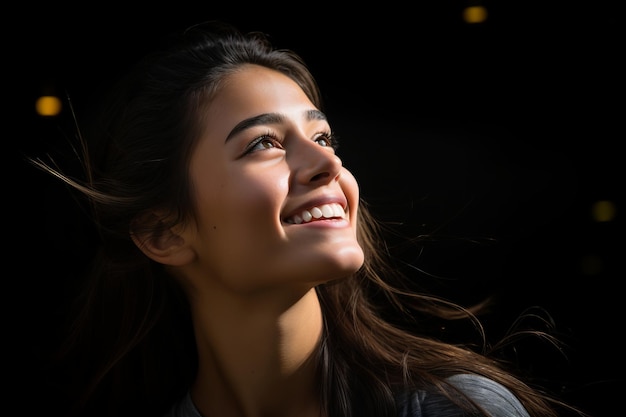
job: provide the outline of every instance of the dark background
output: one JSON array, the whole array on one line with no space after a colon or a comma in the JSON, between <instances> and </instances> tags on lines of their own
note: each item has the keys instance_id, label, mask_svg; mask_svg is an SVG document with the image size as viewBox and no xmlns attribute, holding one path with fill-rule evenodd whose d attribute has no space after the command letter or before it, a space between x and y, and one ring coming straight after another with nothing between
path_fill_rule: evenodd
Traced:
<instances>
[{"instance_id":1,"label":"dark background","mask_svg":"<svg viewBox=\"0 0 626 417\"><path fill-rule=\"evenodd\" d=\"M11 152L6 205L15 212L9 217L14 252L6 255L8 320L15 335L8 343L26 358L16 363L25 381L17 387L35 401L46 385L36 382L40 363L35 359L53 343L73 287L70 277L80 267L81 249L67 245L85 232L64 188L22 162L23 155L40 156L65 146L74 133L68 106L58 119L39 119L34 112L34 100L45 92L70 96L78 116L129 63L167 33L204 20L223 19L247 29L268 32L277 45L296 50L305 58L323 90L327 114L340 139L340 155L360 182L362 195L382 219L412 236L430 235L419 257L410 251L398 250L405 260L442 278L428 284L450 297L466 303L494 294L498 303L492 316L486 318L487 330L497 338L526 307L539 306L550 312L565 342L567 359L536 347L527 358L535 377L595 417L614 415L623 389L623 354L619 342L624 325L618 280L624 279L622 226L624 109L623 21L612 2L481 2L489 11L488 21L472 26L461 21L462 11L471 1L431 2L436 4L345 6L304 3L220 6L179 2L156 10L109 5L36 7L6 14L5 41L5 89L12 99L6 133ZM593 222L590 208L598 199L614 201L618 212L613 222Z\"/></svg>"}]
</instances>

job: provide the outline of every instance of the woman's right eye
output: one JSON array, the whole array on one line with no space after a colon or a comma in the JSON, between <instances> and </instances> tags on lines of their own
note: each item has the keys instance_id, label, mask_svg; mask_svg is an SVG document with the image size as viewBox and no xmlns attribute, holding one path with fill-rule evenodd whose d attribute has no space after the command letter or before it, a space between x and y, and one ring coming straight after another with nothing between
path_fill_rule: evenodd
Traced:
<instances>
[{"instance_id":1,"label":"woman's right eye","mask_svg":"<svg viewBox=\"0 0 626 417\"><path fill-rule=\"evenodd\" d=\"M272 135L266 134L255 139L248 145L246 149L245 154L253 153L254 152L266 150L274 148L282 149L281 143L274 137Z\"/></svg>"}]
</instances>

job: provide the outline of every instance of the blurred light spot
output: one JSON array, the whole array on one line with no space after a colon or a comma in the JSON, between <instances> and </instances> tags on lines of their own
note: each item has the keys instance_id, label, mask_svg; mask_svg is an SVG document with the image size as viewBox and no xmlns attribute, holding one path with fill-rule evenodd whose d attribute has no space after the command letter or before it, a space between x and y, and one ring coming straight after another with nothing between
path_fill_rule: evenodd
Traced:
<instances>
[{"instance_id":1,"label":"blurred light spot","mask_svg":"<svg viewBox=\"0 0 626 417\"><path fill-rule=\"evenodd\" d=\"M614 219L616 212L616 208L613 202L606 200L602 200L594 203L592 206L591 214L594 221L601 222L606 222L611 221Z\"/></svg>"},{"instance_id":2,"label":"blurred light spot","mask_svg":"<svg viewBox=\"0 0 626 417\"><path fill-rule=\"evenodd\" d=\"M469 6L464 9L463 14L463 18L466 23L481 23L485 21L487 17L487 11L485 7L481 6Z\"/></svg>"},{"instance_id":3,"label":"blurred light spot","mask_svg":"<svg viewBox=\"0 0 626 417\"><path fill-rule=\"evenodd\" d=\"M597 275L601 273L603 269L603 261L599 256L595 255L585 255L581 260L580 266L582 274L587 275Z\"/></svg>"},{"instance_id":4,"label":"blurred light spot","mask_svg":"<svg viewBox=\"0 0 626 417\"><path fill-rule=\"evenodd\" d=\"M35 106L37 112L41 116L55 116L59 114L61 110L62 106L61 102L59 98L55 96L42 96L37 99Z\"/></svg>"}]
</instances>

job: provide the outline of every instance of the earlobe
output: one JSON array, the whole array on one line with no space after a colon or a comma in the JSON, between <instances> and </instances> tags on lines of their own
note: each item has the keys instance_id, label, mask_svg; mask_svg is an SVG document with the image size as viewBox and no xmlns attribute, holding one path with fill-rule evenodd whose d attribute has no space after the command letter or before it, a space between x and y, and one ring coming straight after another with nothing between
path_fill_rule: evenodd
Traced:
<instances>
[{"instance_id":1,"label":"earlobe","mask_svg":"<svg viewBox=\"0 0 626 417\"><path fill-rule=\"evenodd\" d=\"M131 224L130 236L137 247L147 256L154 261L165 265L176 266L181 266L189 263L195 259L195 253L192 248L185 239L180 231L175 230L175 228L166 226L161 216L156 212L152 211L138 216Z\"/></svg>"}]
</instances>

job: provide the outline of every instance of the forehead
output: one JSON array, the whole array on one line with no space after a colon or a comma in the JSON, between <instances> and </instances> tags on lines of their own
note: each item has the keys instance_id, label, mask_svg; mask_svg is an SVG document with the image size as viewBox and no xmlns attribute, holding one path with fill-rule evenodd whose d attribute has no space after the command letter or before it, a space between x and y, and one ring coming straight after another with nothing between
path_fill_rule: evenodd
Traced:
<instances>
[{"instance_id":1,"label":"forehead","mask_svg":"<svg viewBox=\"0 0 626 417\"><path fill-rule=\"evenodd\" d=\"M248 104L252 104L256 105L255 100L259 99L273 102L278 104L292 100L311 102L298 84L286 75L278 71L258 65L246 64L224 78L220 88L213 97L212 103L218 101L223 105L232 103L241 106Z\"/></svg>"},{"instance_id":2,"label":"forehead","mask_svg":"<svg viewBox=\"0 0 626 417\"><path fill-rule=\"evenodd\" d=\"M282 73L265 67L250 64L243 66L225 78L207 106L204 118L211 126L221 125L225 128L234 126L243 119L266 113L301 114L308 110L317 109L297 83Z\"/></svg>"}]
</instances>

